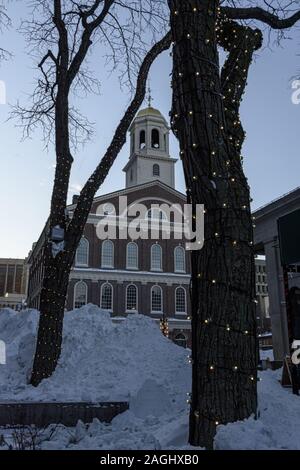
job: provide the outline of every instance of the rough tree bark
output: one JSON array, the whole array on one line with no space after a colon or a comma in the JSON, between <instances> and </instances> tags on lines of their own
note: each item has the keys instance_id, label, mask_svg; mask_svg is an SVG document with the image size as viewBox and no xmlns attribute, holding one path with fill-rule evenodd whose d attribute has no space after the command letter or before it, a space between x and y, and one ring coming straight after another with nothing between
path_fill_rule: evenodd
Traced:
<instances>
[{"instance_id":1,"label":"rough tree bark","mask_svg":"<svg viewBox=\"0 0 300 470\"><path fill-rule=\"evenodd\" d=\"M100 163L85 185L81 193L72 218L69 222L65 214L70 171L73 159L68 144L68 82L65 86L66 79L63 74L60 79L62 83L57 94L56 117L56 151L59 156L54 184L49 225L49 239L45 242L44 253L44 273L40 301L40 317L36 350L31 379L31 384L36 386L45 378L51 376L56 367L61 351L62 333L65 304L70 272L78 245L81 239L94 197L107 175L125 142L128 129L134 117L144 100L148 75L151 65L160 53L170 48L171 42L171 35L169 32L162 40L155 44L146 56L142 64L138 75L135 95L118 126L112 141ZM52 229L57 226L64 229L64 249L54 258L52 251L53 246L51 238ZM68 51L62 43L62 50ZM62 62L65 57L62 53Z\"/></svg>"},{"instance_id":2,"label":"rough tree bark","mask_svg":"<svg viewBox=\"0 0 300 470\"><path fill-rule=\"evenodd\" d=\"M194 205L205 204L205 242L203 250L191 252L192 270L191 294L192 308L192 370L193 380L190 417L190 444L212 448L217 425L245 418L256 412L257 350L255 302L255 277L253 247L253 228L250 206L249 188L242 167L240 153L244 135L238 117L239 105L253 51L260 46L261 36L249 30L241 45L228 26L218 24L220 17L219 2L210 0L192 1L169 0L173 42L173 97L172 124L174 132L179 140L187 187L188 201ZM224 68L221 82L217 46L218 39L229 50L233 47ZM235 69L239 64L237 57L241 58L242 69Z\"/></svg>"}]
</instances>

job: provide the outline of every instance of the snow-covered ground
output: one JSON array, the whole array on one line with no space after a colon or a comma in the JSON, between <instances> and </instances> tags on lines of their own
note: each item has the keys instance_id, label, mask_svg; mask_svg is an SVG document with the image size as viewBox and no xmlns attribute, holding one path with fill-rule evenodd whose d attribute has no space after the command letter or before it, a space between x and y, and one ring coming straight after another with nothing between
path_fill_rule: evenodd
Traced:
<instances>
[{"instance_id":1,"label":"snow-covered ground","mask_svg":"<svg viewBox=\"0 0 300 470\"><path fill-rule=\"evenodd\" d=\"M7 365L0 365L0 401L8 400L61 401L75 400L96 401L130 400L130 409L113 420L111 424L100 423L97 419L90 426L79 422L76 428L68 429L63 426L51 426L37 437L38 447L44 449L187 449L188 417L187 393L191 390L191 369L187 359L188 352L163 337L156 323L149 318L139 315L131 315L120 324L113 324L108 314L97 307L89 305L66 315L64 325L64 336L62 353L57 369L51 378L42 382L37 389L27 384L35 343L38 313L32 310L19 314L7 309L0 311L0 339L7 343ZM252 418L245 421L219 427L215 442L216 449L300 449L299 429L300 425L300 398L293 396L289 389L283 389L279 383L280 372L265 371L261 374L262 380L259 384L259 399L260 417L256 421ZM5 439L11 441L8 430L0 430L5 435Z\"/></svg>"}]
</instances>

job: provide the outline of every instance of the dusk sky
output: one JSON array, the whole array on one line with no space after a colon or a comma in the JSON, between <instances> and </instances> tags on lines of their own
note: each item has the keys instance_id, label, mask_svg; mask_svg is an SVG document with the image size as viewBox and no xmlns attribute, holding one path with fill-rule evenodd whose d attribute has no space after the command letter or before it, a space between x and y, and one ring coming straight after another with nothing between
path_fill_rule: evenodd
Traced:
<instances>
[{"instance_id":1,"label":"dusk sky","mask_svg":"<svg viewBox=\"0 0 300 470\"><path fill-rule=\"evenodd\" d=\"M298 27L289 33L290 38L277 47L262 49L252 65L247 91L242 106L242 120L248 136L243 151L245 159L245 169L252 191L254 209L291 190L300 185L299 130L300 106L292 103L292 79L300 69L300 32ZM33 60L27 55L23 35L15 31L20 21L12 11L14 26L0 37L0 43L12 52L13 57L0 65L0 79L6 83L8 105L0 105L1 167L0 206L2 225L0 236L0 257L25 257L38 237L48 216L55 162L53 149L45 150L40 133L36 132L30 139L22 141L22 131L13 120L7 121L10 111L9 105L17 101L26 102L26 95L32 91L37 73ZM70 201L73 194L77 193L103 154L123 113L130 96L121 90L116 76L110 76L104 69L104 61L101 56L94 53L92 57L93 67L102 84L100 96L94 96L81 101L82 109L95 125L95 133L92 142L77 151L71 182ZM151 84L154 107L159 109L167 119L171 104L170 76L172 64L168 53L164 53L151 69ZM99 193L104 194L124 187L125 179L122 170L129 156L128 142L118 158ZM185 191L181 163L177 162L176 185L178 190ZM178 144L172 136L171 141L171 156L178 157ZM26 16L25 2L19 2L18 16Z\"/></svg>"}]
</instances>

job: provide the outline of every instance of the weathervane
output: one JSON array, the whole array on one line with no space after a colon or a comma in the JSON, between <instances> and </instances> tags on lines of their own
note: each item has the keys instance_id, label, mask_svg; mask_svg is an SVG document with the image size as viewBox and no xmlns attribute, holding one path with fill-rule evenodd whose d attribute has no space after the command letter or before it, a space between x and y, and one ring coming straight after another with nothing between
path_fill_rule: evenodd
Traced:
<instances>
[{"instance_id":1,"label":"weathervane","mask_svg":"<svg viewBox=\"0 0 300 470\"><path fill-rule=\"evenodd\" d=\"M149 83L148 92L148 107L151 107L152 102L153 98L152 98L150 85Z\"/></svg>"}]
</instances>

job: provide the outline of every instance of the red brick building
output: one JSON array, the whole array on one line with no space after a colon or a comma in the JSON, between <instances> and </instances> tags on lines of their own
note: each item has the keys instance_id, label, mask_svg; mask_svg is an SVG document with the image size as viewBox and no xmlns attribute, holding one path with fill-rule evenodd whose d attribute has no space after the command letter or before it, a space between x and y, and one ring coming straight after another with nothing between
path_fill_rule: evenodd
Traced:
<instances>
[{"instance_id":1,"label":"red brick building","mask_svg":"<svg viewBox=\"0 0 300 470\"><path fill-rule=\"evenodd\" d=\"M131 154L124 171L126 175L126 188L106 195L95 198L74 263L70 278L66 309L70 310L91 302L110 312L118 322L126 315L136 312L151 316L158 321L162 318L168 318L170 335L179 345L188 345L190 341L189 301L190 267L189 252L185 250L185 240L178 237L183 228L183 223L179 223L174 213L183 213L186 197L174 188L175 184L174 171L176 160L169 156L169 129L166 121L159 111L150 107L139 112L130 129L131 139ZM42 274L43 243L47 232L47 225L39 239L34 246L29 258L31 276L28 291L28 302L31 307L39 308L40 281ZM147 209L141 223L143 235L134 241L129 237L120 240L119 228L131 223L135 218L129 211L137 204L143 204ZM114 239L99 238L99 224L108 219L115 225L118 236ZM150 237L149 222L160 223L158 232L155 237ZM129 213L120 208L120 198L127 197L127 206ZM165 235L164 222L169 222L169 239L164 239ZM70 217L76 206L76 197L68 208ZM175 203L175 212L169 210Z\"/></svg>"}]
</instances>

